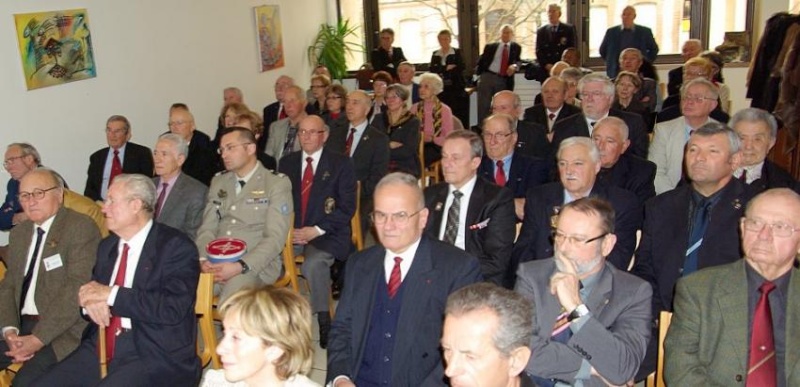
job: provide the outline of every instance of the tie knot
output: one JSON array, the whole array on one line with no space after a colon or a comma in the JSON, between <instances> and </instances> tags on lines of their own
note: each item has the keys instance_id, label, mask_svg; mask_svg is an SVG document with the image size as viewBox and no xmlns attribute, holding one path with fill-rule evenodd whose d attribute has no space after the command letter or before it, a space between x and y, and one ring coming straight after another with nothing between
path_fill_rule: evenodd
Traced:
<instances>
[{"instance_id":1,"label":"tie knot","mask_svg":"<svg viewBox=\"0 0 800 387\"><path fill-rule=\"evenodd\" d=\"M309 162L309 164L313 163L314 159L311 157L307 157L306 160L308 164Z\"/></svg>"},{"instance_id":2,"label":"tie knot","mask_svg":"<svg viewBox=\"0 0 800 387\"><path fill-rule=\"evenodd\" d=\"M123 243L123 254L127 254L129 249L129 245L127 243Z\"/></svg>"},{"instance_id":3,"label":"tie knot","mask_svg":"<svg viewBox=\"0 0 800 387\"><path fill-rule=\"evenodd\" d=\"M596 122L597 121L590 121L590 126L593 127L595 126Z\"/></svg>"},{"instance_id":4,"label":"tie knot","mask_svg":"<svg viewBox=\"0 0 800 387\"><path fill-rule=\"evenodd\" d=\"M553 119L557 116L553 113L549 113L548 118L551 120L555 120Z\"/></svg>"},{"instance_id":5,"label":"tie knot","mask_svg":"<svg viewBox=\"0 0 800 387\"><path fill-rule=\"evenodd\" d=\"M36 230L38 236L41 237L45 232L41 227L37 227Z\"/></svg>"},{"instance_id":6,"label":"tie knot","mask_svg":"<svg viewBox=\"0 0 800 387\"><path fill-rule=\"evenodd\" d=\"M114 149L113 152L114 156L118 156L119 155L119 151L118 149Z\"/></svg>"},{"instance_id":7,"label":"tie knot","mask_svg":"<svg viewBox=\"0 0 800 387\"><path fill-rule=\"evenodd\" d=\"M401 257L394 257L394 261L396 265L400 265L403 260Z\"/></svg>"},{"instance_id":8,"label":"tie knot","mask_svg":"<svg viewBox=\"0 0 800 387\"><path fill-rule=\"evenodd\" d=\"M168 187L168 183L164 182L163 184L162 182L162 190L166 190Z\"/></svg>"},{"instance_id":9,"label":"tie knot","mask_svg":"<svg viewBox=\"0 0 800 387\"><path fill-rule=\"evenodd\" d=\"M461 191L455 190L454 189L453 194L456 199L460 199L463 195L463 193Z\"/></svg>"},{"instance_id":10,"label":"tie knot","mask_svg":"<svg viewBox=\"0 0 800 387\"><path fill-rule=\"evenodd\" d=\"M769 281L764 281L760 287L759 286L759 290L763 295L767 295L776 288L776 286L773 282Z\"/></svg>"},{"instance_id":11,"label":"tie knot","mask_svg":"<svg viewBox=\"0 0 800 387\"><path fill-rule=\"evenodd\" d=\"M496 164L498 168L502 168L504 165L504 161L502 160L498 160L497 159Z\"/></svg>"},{"instance_id":12,"label":"tie knot","mask_svg":"<svg viewBox=\"0 0 800 387\"><path fill-rule=\"evenodd\" d=\"M244 180L238 180L238 184L239 182L240 187L244 187L246 183L246 181Z\"/></svg>"},{"instance_id":13,"label":"tie knot","mask_svg":"<svg viewBox=\"0 0 800 387\"><path fill-rule=\"evenodd\" d=\"M354 134L356 132L356 128L350 128L350 134Z\"/></svg>"}]
</instances>

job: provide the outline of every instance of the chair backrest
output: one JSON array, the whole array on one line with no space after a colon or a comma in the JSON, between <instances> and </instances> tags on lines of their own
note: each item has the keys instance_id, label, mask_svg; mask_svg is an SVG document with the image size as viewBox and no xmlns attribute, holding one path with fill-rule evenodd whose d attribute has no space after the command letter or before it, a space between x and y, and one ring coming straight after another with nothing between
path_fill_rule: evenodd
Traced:
<instances>
[{"instance_id":1,"label":"chair backrest","mask_svg":"<svg viewBox=\"0 0 800 387\"><path fill-rule=\"evenodd\" d=\"M357 250L355 251L360 251L364 249L364 240L362 231L360 198L361 188L361 182L357 180L356 185L356 209L351 220L351 236L352 242Z\"/></svg>"},{"instance_id":2,"label":"chair backrest","mask_svg":"<svg viewBox=\"0 0 800 387\"><path fill-rule=\"evenodd\" d=\"M657 369L655 377L655 383L656 387L664 387L666 386L663 372L665 360L664 349L664 341L670 325L673 312L660 311L659 321L658 356Z\"/></svg>"},{"instance_id":3,"label":"chair backrest","mask_svg":"<svg viewBox=\"0 0 800 387\"><path fill-rule=\"evenodd\" d=\"M290 226L286 236L284 247L282 253L282 257L284 269L284 274L275 282L274 286L279 287L291 286L295 292L299 292L298 275L299 275L297 267L295 262L294 249L292 238L294 219L294 214L289 217L289 222Z\"/></svg>"},{"instance_id":4,"label":"chair backrest","mask_svg":"<svg viewBox=\"0 0 800 387\"><path fill-rule=\"evenodd\" d=\"M464 130L465 128L462 122L457 116L453 116L453 131L460 130Z\"/></svg>"},{"instance_id":5,"label":"chair backrest","mask_svg":"<svg viewBox=\"0 0 800 387\"><path fill-rule=\"evenodd\" d=\"M201 273L199 279L197 289L197 294L195 306L195 313L198 317L198 323L203 346L201 350L198 342L198 357L200 357L203 368L210 362L214 369L219 369L221 365L220 359L216 352L217 342L216 331L214 325L214 310L213 306L214 298L213 291L214 281L213 274L209 273Z\"/></svg>"}]
</instances>

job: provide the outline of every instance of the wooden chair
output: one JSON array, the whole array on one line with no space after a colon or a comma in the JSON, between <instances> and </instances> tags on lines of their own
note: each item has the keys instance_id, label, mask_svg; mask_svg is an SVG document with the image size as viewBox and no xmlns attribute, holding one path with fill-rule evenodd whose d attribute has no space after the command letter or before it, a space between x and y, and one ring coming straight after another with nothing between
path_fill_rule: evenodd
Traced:
<instances>
[{"instance_id":1,"label":"wooden chair","mask_svg":"<svg viewBox=\"0 0 800 387\"><path fill-rule=\"evenodd\" d=\"M0 370L0 387L7 387L11 386L14 377L21 367L21 364L13 364L6 368L7 369ZM4 263L0 260L0 281L2 281L6 273L6 267Z\"/></svg>"},{"instance_id":2,"label":"wooden chair","mask_svg":"<svg viewBox=\"0 0 800 387\"><path fill-rule=\"evenodd\" d=\"M213 369L219 369L221 365L220 359L216 352L217 340L214 324L213 291L214 282L212 273L201 273L199 279L197 290L197 296L195 306L195 313L198 317L198 323L203 346L201 351L198 344L198 356L200 357L202 367L205 368L210 362Z\"/></svg>"},{"instance_id":3,"label":"wooden chair","mask_svg":"<svg viewBox=\"0 0 800 387\"><path fill-rule=\"evenodd\" d=\"M664 350L664 341L670 325L672 316L672 312L661 311L659 318L658 359L657 364L657 371L648 375L646 382L646 387L666 387L663 370L664 370L665 357Z\"/></svg>"},{"instance_id":4,"label":"wooden chair","mask_svg":"<svg viewBox=\"0 0 800 387\"><path fill-rule=\"evenodd\" d=\"M360 200L361 186L361 182L357 180L356 187L356 208L353 216L351 219L351 234L352 242L356 248L356 251L360 251L364 249L364 240L362 231L361 214L361 204Z\"/></svg>"},{"instance_id":5,"label":"wooden chair","mask_svg":"<svg viewBox=\"0 0 800 387\"><path fill-rule=\"evenodd\" d=\"M421 182L420 187L424 189L429 186L439 183L441 172L441 161L437 161L428 166L425 165L424 148L424 136L420 136L420 140L418 148L418 156L421 167L421 172L420 176Z\"/></svg>"}]
</instances>

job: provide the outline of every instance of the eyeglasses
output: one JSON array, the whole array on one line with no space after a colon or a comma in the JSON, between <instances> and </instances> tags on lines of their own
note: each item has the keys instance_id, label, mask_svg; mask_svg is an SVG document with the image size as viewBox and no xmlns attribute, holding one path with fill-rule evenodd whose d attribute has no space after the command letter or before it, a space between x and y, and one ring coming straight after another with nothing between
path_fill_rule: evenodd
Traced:
<instances>
[{"instance_id":1,"label":"eyeglasses","mask_svg":"<svg viewBox=\"0 0 800 387\"><path fill-rule=\"evenodd\" d=\"M717 99L703 96L687 96L689 95L682 97L682 100L688 102L700 103L704 100L715 100Z\"/></svg>"},{"instance_id":2,"label":"eyeglasses","mask_svg":"<svg viewBox=\"0 0 800 387\"><path fill-rule=\"evenodd\" d=\"M765 227L769 227L774 237L786 238L792 236L795 231L800 231L789 224L780 222L774 223L767 223L763 221L749 218L742 218L741 221L746 231L755 232L757 233L762 231Z\"/></svg>"},{"instance_id":3,"label":"eyeglasses","mask_svg":"<svg viewBox=\"0 0 800 387\"><path fill-rule=\"evenodd\" d=\"M4 160L3 164L6 168L7 167L14 163L16 160L24 158L27 155L21 155L23 156L10 157Z\"/></svg>"},{"instance_id":4,"label":"eyeglasses","mask_svg":"<svg viewBox=\"0 0 800 387\"><path fill-rule=\"evenodd\" d=\"M482 132L482 137L487 140L491 140L495 139L498 140L502 140L508 138L511 134L512 136L513 132L503 133L490 133L484 132L483 134Z\"/></svg>"},{"instance_id":5,"label":"eyeglasses","mask_svg":"<svg viewBox=\"0 0 800 387\"><path fill-rule=\"evenodd\" d=\"M221 155L226 152L228 152L232 151L235 147L240 146L245 146L253 143L249 142L246 142L246 143L235 144L231 144L226 146L223 146L217 149L217 153Z\"/></svg>"},{"instance_id":6,"label":"eyeglasses","mask_svg":"<svg viewBox=\"0 0 800 387\"><path fill-rule=\"evenodd\" d=\"M40 200L44 198L46 193L49 191L59 188L58 186L54 186L45 190L39 189L35 189L31 192L19 192L17 196L20 202L26 202L32 199Z\"/></svg>"},{"instance_id":7,"label":"eyeglasses","mask_svg":"<svg viewBox=\"0 0 800 387\"><path fill-rule=\"evenodd\" d=\"M119 134L123 134L127 132L127 130L120 128L121 129L116 129L106 128L105 131L108 134L113 134L115 135Z\"/></svg>"},{"instance_id":8,"label":"eyeglasses","mask_svg":"<svg viewBox=\"0 0 800 387\"><path fill-rule=\"evenodd\" d=\"M302 129L298 131L298 135L303 136L309 136L321 134L325 131L323 130L304 130Z\"/></svg>"},{"instance_id":9,"label":"eyeglasses","mask_svg":"<svg viewBox=\"0 0 800 387\"><path fill-rule=\"evenodd\" d=\"M552 236L554 240L557 244L563 244L564 242L568 242L573 245L580 244L587 244L601 239L610 234L606 232L594 238L589 238L582 236L576 236L568 235L561 233L557 231L553 231Z\"/></svg>"},{"instance_id":10,"label":"eyeglasses","mask_svg":"<svg viewBox=\"0 0 800 387\"><path fill-rule=\"evenodd\" d=\"M690 75L700 77L707 77L708 75L708 73L704 72L688 71L683 73L685 74L683 75Z\"/></svg>"},{"instance_id":11,"label":"eyeglasses","mask_svg":"<svg viewBox=\"0 0 800 387\"><path fill-rule=\"evenodd\" d=\"M379 225L385 224L390 218L393 223L399 226L403 226L408 222L411 217L415 216L423 210L421 209L411 214L409 214L404 211L399 212L390 214L378 211L373 211L370 216L374 224Z\"/></svg>"},{"instance_id":12,"label":"eyeglasses","mask_svg":"<svg viewBox=\"0 0 800 387\"><path fill-rule=\"evenodd\" d=\"M580 98L582 99L597 98L605 95L606 94L600 91L594 91L596 92L584 93L580 93Z\"/></svg>"}]
</instances>

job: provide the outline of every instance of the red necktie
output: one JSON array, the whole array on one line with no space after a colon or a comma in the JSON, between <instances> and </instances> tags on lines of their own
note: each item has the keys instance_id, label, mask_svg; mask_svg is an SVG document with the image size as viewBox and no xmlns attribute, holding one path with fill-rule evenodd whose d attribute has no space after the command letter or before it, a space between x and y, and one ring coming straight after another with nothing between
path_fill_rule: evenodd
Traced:
<instances>
[{"instance_id":1,"label":"red necktie","mask_svg":"<svg viewBox=\"0 0 800 387\"><path fill-rule=\"evenodd\" d=\"M115 341L122 328L121 321L121 317L114 315L112 315L110 319L110 323L105 331L107 352L106 350L107 361L110 361L113 357L115 346ZM119 260L119 264L114 281L114 285L120 287L124 287L128 255L129 247L126 243L123 246L123 250Z\"/></svg>"},{"instance_id":2,"label":"red necktie","mask_svg":"<svg viewBox=\"0 0 800 387\"><path fill-rule=\"evenodd\" d=\"M282 104L279 107L279 117L277 118L282 119L287 118L288 116L285 111Z\"/></svg>"},{"instance_id":3,"label":"red necktie","mask_svg":"<svg viewBox=\"0 0 800 387\"><path fill-rule=\"evenodd\" d=\"M351 154L351 150L354 138L354 134L357 130L355 128L351 128L348 136L346 140L345 149L345 155L350 156Z\"/></svg>"},{"instance_id":4,"label":"red necktie","mask_svg":"<svg viewBox=\"0 0 800 387\"><path fill-rule=\"evenodd\" d=\"M398 289L401 284L401 272L400 263L402 262L402 258L398 257L394 258L395 263L392 270L387 287L389 297L392 298L396 295Z\"/></svg>"},{"instance_id":5,"label":"red necktie","mask_svg":"<svg viewBox=\"0 0 800 387\"><path fill-rule=\"evenodd\" d=\"M504 76L506 76L507 72L506 74L509 64L509 51L508 46L507 44L503 44L503 48L500 67L499 75Z\"/></svg>"},{"instance_id":6,"label":"red necktie","mask_svg":"<svg viewBox=\"0 0 800 387\"><path fill-rule=\"evenodd\" d=\"M548 117L550 121L552 121L555 119L556 115L553 113L549 113Z\"/></svg>"},{"instance_id":7,"label":"red necktie","mask_svg":"<svg viewBox=\"0 0 800 387\"><path fill-rule=\"evenodd\" d=\"M505 186L506 182L506 176L503 168L504 164L503 160L500 160L496 161L496 166L495 181L497 185L502 187Z\"/></svg>"},{"instance_id":8,"label":"red necktie","mask_svg":"<svg viewBox=\"0 0 800 387\"><path fill-rule=\"evenodd\" d=\"M306 157L307 164L302 177L301 204L301 220L303 225L305 225L305 221L307 206L310 195L310 191L313 184L313 157Z\"/></svg>"},{"instance_id":9,"label":"red necktie","mask_svg":"<svg viewBox=\"0 0 800 387\"><path fill-rule=\"evenodd\" d=\"M119 152L118 148L113 150L114 157L113 157L108 186L110 187L112 183L114 178L118 175L122 173L122 166L121 162L119 158Z\"/></svg>"},{"instance_id":10,"label":"red necktie","mask_svg":"<svg viewBox=\"0 0 800 387\"><path fill-rule=\"evenodd\" d=\"M759 288L761 295L755 309L750 346L750 352L748 366L748 373L746 382L746 386L773 387L777 385L777 366L775 349L773 337L773 330L771 313L768 296L771 291L775 289L775 285L769 281L765 281Z\"/></svg>"},{"instance_id":11,"label":"red necktie","mask_svg":"<svg viewBox=\"0 0 800 387\"><path fill-rule=\"evenodd\" d=\"M168 186L168 183L162 183L162 189L157 199L157 201L154 213L154 219L158 219L159 215L160 215L160 211L163 205L165 198Z\"/></svg>"}]
</instances>

